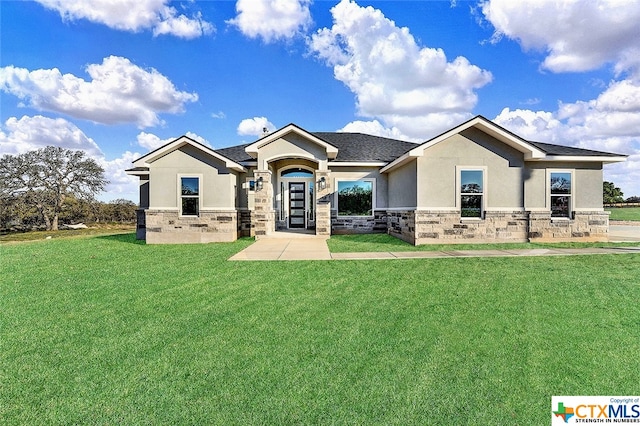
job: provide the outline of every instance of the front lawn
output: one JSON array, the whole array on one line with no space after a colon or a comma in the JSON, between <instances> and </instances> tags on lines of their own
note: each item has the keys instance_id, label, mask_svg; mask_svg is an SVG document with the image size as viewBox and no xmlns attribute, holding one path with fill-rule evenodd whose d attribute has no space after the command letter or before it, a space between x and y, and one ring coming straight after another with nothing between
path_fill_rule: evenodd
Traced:
<instances>
[{"instance_id":1,"label":"front lawn","mask_svg":"<svg viewBox=\"0 0 640 426\"><path fill-rule=\"evenodd\" d=\"M329 249L332 253L351 252L392 252L415 251L438 251L461 250L501 250L524 249L553 248L573 248L596 247L639 246L640 244L635 242L613 243L606 242L596 243L574 242L542 243L497 243L475 244L427 244L415 246L387 234L355 234L351 235L332 235L328 242Z\"/></svg>"},{"instance_id":2,"label":"front lawn","mask_svg":"<svg viewBox=\"0 0 640 426\"><path fill-rule=\"evenodd\" d=\"M610 220L627 221L640 221L640 207L627 207L623 208L607 208L607 211L611 211Z\"/></svg>"},{"instance_id":3,"label":"front lawn","mask_svg":"<svg viewBox=\"0 0 640 426\"><path fill-rule=\"evenodd\" d=\"M0 245L0 419L7 424L523 424L549 424L552 395L636 395L640 381L639 286L640 255L351 261L227 262L229 257L252 242L246 238L230 244L184 245L140 245L130 234Z\"/></svg>"}]
</instances>

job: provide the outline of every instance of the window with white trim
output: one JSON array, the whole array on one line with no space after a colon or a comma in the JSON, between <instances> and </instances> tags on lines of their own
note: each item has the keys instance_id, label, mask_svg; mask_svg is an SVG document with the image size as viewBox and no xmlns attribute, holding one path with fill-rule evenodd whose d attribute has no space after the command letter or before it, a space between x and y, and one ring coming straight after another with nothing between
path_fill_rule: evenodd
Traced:
<instances>
[{"instance_id":1,"label":"window with white trim","mask_svg":"<svg viewBox=\"0 0 640 426\"><path fill-rule=\"evenodd\" d=\"M476 169L464 169L460 171L460 193L460 213L462 218L482 218L484 202L484 171Z\"/></svg>"},{"instance_id":2,"label":"window with white trim","mask_svg":"<svg viewBox=\"0 0 640 426\"><path fill-rule=\"evenodd\" d=\"M337 180L337 204L338 216L373 216L374 202L374 179L363 179L359 180Z\"/></svg>"},{"instance_id":3,"label":"window with white trim","mask_svg":"<svg viewBox=\"0 0 640 426\"><path fill-rule=\"evenodd\" d=\"M186 216L195 216L199 215L200 193L199 189L200 183L200 179L197 177L180 177L181 189L181 215Z\"/></svg>"},{"instance_id":4,"label":"window with white trim","mask_svg":"<svg viewBox=\"0 0 640 426\"><path fill-rule=\"evenodd\" d=\"M572 175L571 171L558 171L549 173L550 179L550 199L551 217L564 217L569 218L571 214L572 182Z\"/></svg>"}]
</instances>

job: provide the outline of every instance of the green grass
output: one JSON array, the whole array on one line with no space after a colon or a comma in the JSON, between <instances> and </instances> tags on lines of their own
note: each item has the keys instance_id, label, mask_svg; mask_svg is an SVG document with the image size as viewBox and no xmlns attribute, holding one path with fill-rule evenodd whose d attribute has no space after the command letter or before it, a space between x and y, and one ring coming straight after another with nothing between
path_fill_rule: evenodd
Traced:
<instances>
[{"instance_id":1,"label":"green grass","mask_svg":"<svg viewBox=\"0 0 640 426\"><path fill-rule=\"evenodd\" d=\"M640 221L640 207L628 207L624 208L608 208L607 211L611 211L610 220L629 221Z\"/></svg>"},{"instance_id":2,"label":"green grass","mask_svg":"<svg viewBox=\"0 0 640 426\"><path fill-rule=\"evenodd\" d=\"M0 245L0 419L3 424L486 424L536 425L549 423L551 395L621 395L637 393L640 314L638 310L640 255L363 261L230 262L225 259L252 242L246 239L227 244L144 246L129 235L108 236L53 240Z\"/></svg>"},{"instance_id":3,"label":"green grass","mask_svg":"<svg viewBox=\"0 0 640 426\"><path fill-rule=\"evenodd\" d=\"M461 250L488 250L497 249L501 250L522 249L547 248L574 248L597 247L636 246L640 246L640 243L633 242L615 243L604 242L600 243L570 242L546 243L515 243L471 244L428 244L416 246L405 242L395 237L385 234L356 234L352 235L332 235L328 241L328 245L331 252L335 253L346 252L391 252L414 251L438 251Z\"/></svg>"},{"instance_id":4,"label":"green grass","mask_svg":"<svg viewBox=\"0 0 640 426\"><path fill-rule=\"evenodd\" d=\"M135 224L104 223L92 224L84 229L67 229L55 231L40 231L18 232L0 232L0 243L12 242L35 241L49 238L53 239L73 237L80 237L104 235L111 235L119 233L130 233L135 230Z\"/></svg>"}]
</instances>

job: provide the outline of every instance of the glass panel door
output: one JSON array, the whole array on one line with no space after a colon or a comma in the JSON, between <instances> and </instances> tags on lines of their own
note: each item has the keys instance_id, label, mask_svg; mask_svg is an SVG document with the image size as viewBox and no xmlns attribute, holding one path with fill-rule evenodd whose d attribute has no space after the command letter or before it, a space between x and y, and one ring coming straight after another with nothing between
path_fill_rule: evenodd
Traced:
<instances>
[{"instance_id":1,"label":"glass panel door","mask_svg":"<svg viewBox=\"0 0 640 426\"><path fill-rule=\"evenodd\" d=\"M289 185L289 228L305 228L305 185L303 182L297 183L291 182Z\"/></svg>"}]
</instances>

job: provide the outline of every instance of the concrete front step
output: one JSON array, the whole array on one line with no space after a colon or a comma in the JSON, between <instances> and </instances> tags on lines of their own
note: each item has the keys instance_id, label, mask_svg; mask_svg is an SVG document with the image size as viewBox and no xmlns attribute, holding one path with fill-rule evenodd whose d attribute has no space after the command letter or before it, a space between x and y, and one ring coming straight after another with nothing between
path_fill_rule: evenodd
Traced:
<instances>
[{"instance_id":1,"label":"concrete front step","mask_svg":"<svg viewBox=\"0 0 640 426\"><path fill-rule=\"evenodd\" d=\"M256 241L260 240L279 239L313 239L326 240L331 236L327 235L316 235L314 230L303 230L297 231L287 230L285 231L278 231L271 233L267 235L256 235L255 237Z\"/></svg>"}]
</instances>

